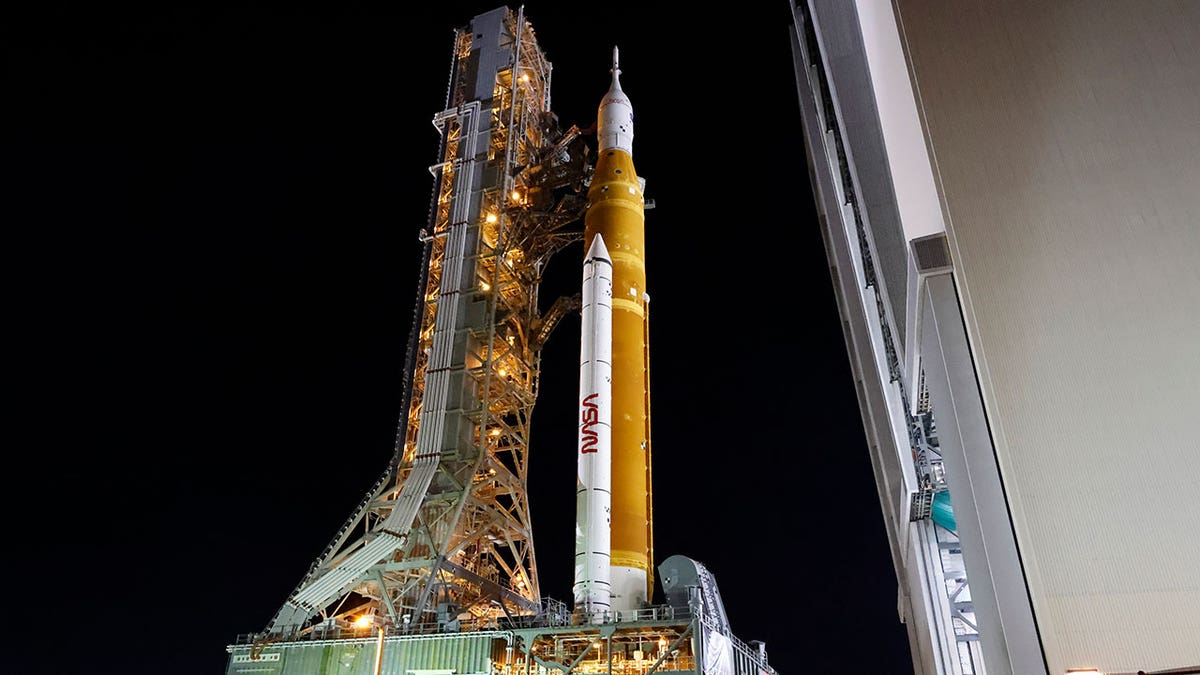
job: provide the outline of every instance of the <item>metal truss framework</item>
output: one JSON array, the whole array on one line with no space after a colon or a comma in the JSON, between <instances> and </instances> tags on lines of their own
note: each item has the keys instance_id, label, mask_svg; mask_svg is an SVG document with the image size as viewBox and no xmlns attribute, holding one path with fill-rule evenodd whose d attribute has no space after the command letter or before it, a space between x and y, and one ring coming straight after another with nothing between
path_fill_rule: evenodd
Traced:
<instances>
[{"instance_id":1,"label":"metal truss framework","mask_svg":"<svg viewBox=\"0 0 1200 675\"><path fill-rule=\"evenodd\" d=\"M946 595L953 634L963 675L975 675L983 672L983 663L979 640L979 632L962 554L962 547L957 533L930 520L934 494L948 491L944 468L923 369L919 374L918 397L914 419L916 427L913 433L914 461L924 489L920 492L929 494L924 512L919 518L931 530L929 558L937 561L931 576L942 581L941 591ZM931 549L936 542L936 551Z\"/></svg>"},{"instance_id":2,"label":"metal truss framework","mask_svg":"<svg viewBox=\"0 0 1200 675\"><path fill-rule=\"evenodd\" d=\"M436 179L429 229L422 231L425 264L406 368L406 403L398 429L395 456L268 626L261 640L282 639L356 615L383 627L435 622L449 630L493 623L499 617L538 613L540 597L527 494L530 420L538 390L540 349L558 321L578 305L578 298L560 298L543 314L537 309L540 274L553 255L582 235L566 227L582 217L591 167L577 127L562 133L550 109L550 68L523 13L499 8L456 33L447 109L432 120L442 135L441 162L430 168Z\"/></svg>"},{"instance_id":3,"label":"metal truss framework","mask_svg":"<svg viewBox=\"0 0 1200 675\"><path fill-rule=\"evenodd\" d=\"M975 675L983 672L984 665L979 640L979 632L962 554L962 547L956 533L936 524L932 524L938 548L938 560L942 579L949 604L954 634L959 657L959 664L964 675Z\"/></svg>"}]
</instances>

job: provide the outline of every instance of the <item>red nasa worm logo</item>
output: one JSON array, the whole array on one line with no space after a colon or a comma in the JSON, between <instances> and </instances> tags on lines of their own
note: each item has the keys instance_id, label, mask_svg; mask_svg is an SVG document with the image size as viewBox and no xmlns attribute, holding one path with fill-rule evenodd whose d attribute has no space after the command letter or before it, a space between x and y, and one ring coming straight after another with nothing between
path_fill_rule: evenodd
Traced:
<instances>
[{"instance_id":1,"label":"red nasa worm logo","mask_svg":"<svg viewBox=\"0 0 1200 675\"><path fill-rule=\"evenodd\" d=\"M583 425L581 431L582 440L580 454L598 453L598 433L591 428L598 423L598 405L592 400L598 397L598 393L593 393L584 398L582 402L583 407L581 417Z\"/></svg>"}]
</instances>

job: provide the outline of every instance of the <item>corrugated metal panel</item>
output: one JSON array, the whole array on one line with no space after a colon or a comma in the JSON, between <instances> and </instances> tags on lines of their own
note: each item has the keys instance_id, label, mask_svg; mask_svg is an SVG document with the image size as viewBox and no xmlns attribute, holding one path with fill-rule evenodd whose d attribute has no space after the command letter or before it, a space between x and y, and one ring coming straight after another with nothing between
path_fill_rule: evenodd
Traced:
<instances>
[{"instance_id":1,"label":"corrugated metal panel","mask_svg":"<svg viewBox=\"0 0 1200 675\"><path fill-rule=\"evenodd\" d=\"M373 660L375 648L373 644L367 641L346 641L320 644L291 646L283 650L284 662L283 675L299 674L316 675L332 675L336 673L344 673L348 675L372 675L374 664Z\"/></svg>"},{"instance_id":2,"label":"corrugated metal panel","mask_svg":"<svg viewBox=\"0 0 1200 675\"><path fill-rule=\"evenodd\" d=\"M1200 162L1200 2L1052 2L953 3L900 0L896 5L904 28L936 164L964 313L1032 603L1051 673L1088 665L1110 672L1163 669L1200 663L1200 504L1195 496L1200 460Z\"/></svg>"},{"instance_id":3,"label":"corrugated metal panel","mask_svg":"<svg viewBox=\"0 0 1200 675\"><path fill-rule=\"evenodd\" d=\"M453 670L456 675L467 675L491 672L491 653L496 636L487 635L456 638L388 641L385 645L384 656L384 672L396 675L406 675L409 670Z\"/></svg>"},{"instance_id":4,"label":"corrugated metal panel","mask_svg":"<svg viewBox=\"0 0 1200 675\"><path fill-rule=\"evenodd\" d=\"M377 640L361 639L286 643L273 645L263 651L264 656L278 654L278 660L245 661L243 657L249 654L249 647L235 649L226 672L230 675L373 675ZM389 637L384 643L383 672L388 675L409 675L410 671L446 670L458 675L477 675L491 673L493 649L503 648L504 638L497 633L478 633L458 636Z\"/></svg>"}]
</instances>

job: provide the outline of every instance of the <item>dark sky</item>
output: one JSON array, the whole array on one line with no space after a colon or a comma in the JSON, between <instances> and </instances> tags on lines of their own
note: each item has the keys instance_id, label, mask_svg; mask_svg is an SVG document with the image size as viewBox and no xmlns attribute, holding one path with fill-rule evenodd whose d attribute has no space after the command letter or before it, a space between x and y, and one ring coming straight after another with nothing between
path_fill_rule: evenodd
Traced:
<instances>
[{"instance_id":1,"label":"dark sky","mask_svg":"<svg viewBox=\"0 0 1200 675\"><path fill-rule=\"evenodd\" d=\"M6 22L4 197L15 401L10 410L20 432L8 448L7 514L18 544L9 550L10 612L6 672L216 673L225 668L225 647L238 633L260 631L390 458L399 409L404 351L419 270L417 232L426 222L438 137L429 119L444 106L453 29L500 3L278 3L45 4ZM559 2L524 6L553 68L553 106L563 125L589 126L608 83L612 44L622 47L623 84L638 113L633 158L658 208L646 213L657 558L681 552L706 564L717 578L734 631L742 640L763 640L779 673L910 673L905 629L896 618L896 585L807 175L789 42L790 16L786 0L726 4L718 13L692 2L681 15L580 2L566 14ZM532 517L543 594L570 600L579 318L565 319L543 352L542 395L533 418L530 483ZM580 246L552 261L542 293L544 303L578 290Z\"/></svg>"}]
</instances>

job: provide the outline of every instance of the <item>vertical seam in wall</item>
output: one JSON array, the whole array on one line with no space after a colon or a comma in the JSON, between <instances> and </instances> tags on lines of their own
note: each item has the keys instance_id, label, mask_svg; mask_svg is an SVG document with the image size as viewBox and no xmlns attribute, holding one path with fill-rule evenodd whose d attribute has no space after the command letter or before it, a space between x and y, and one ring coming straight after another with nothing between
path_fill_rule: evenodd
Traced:
<instances>
[{"instance_id":1,"label":"vertical seam in wall","mask_svg":"<svg viewBox=\"0 0 1200 675\"><path fill-rule=\"evenodd\" d=\"M1007 488L1001 470L995 439L992 428L992 420L984 404L982 385L977 374L972 374L980 401L980 410L986 427L997 477L1004 503L1005 510L1019 566L1030 615L1042 660L1048 674L1049 662L1033 602L1032 594L1030 590L1025 563L1017 535ZM968 336L965 314L961 311L962 305L956 274L951 273L950 279L955 292L955 299L960 309L959 316L962 326L964 336ZM978 364L976 360L975 351L968 337L966 344L967 355L971 360L972 369L978 373ZM1012 652L1006 637L1005 646ZM1007 630L1004 635L1009 635ZM995 588L993 583L993 593Z\"/></svg>"}]
</instances>

